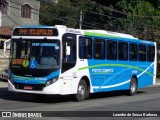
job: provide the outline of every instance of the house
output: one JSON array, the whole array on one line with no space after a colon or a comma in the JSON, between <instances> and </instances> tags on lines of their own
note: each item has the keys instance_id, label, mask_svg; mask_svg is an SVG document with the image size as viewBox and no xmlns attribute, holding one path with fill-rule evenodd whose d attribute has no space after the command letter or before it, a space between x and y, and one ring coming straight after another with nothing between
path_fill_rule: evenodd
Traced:
<instances>
[{"instance_id":1,"label":"house","mask_svg":"<svg viewBox=\"0 0 160 120\"><path fill-rule=\"evenodd\" d=\"M39 18L40 2L37 0L0 0L0 79L6 79L7 81L8 75L6 72L6 71L8 68L9 60L7 57L9 54L9 50L5 51L5 48L3 51L4 46L4 42L7 43L11 37L12 31L14 27L22 25L38 25L39 23ZM10 49L10 46L10 45L5 44L8 46L9 46L8 49Z\"/></svg>"},{"instance_id":2,"label":"house","mask_svg":"<svg viewBox=\"0 0 160 120\"><path fill-rule=\"evenodd\" d=\"M3 42L11 37L12 29L17 26L24 25L38 25L39 23L39 18L40 2L37 0L0 0L0 49L3 48Z\"/></svg>"}]
</instances>

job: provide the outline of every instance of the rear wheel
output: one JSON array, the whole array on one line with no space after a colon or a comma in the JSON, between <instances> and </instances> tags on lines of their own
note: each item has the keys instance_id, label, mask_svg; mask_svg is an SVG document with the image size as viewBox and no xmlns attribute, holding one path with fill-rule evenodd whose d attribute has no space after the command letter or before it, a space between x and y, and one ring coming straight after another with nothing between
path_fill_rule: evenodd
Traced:
<instances>
[{"instance_id":1,"label":"rear wheel","mask_svg":"<svg viewBox=\"0 0 160 120\"><path fill-rule=\"evenodd\" d=\"M130 82L130 84L129 95L133 96L134 95L137 93L137 86L138 86L136 78L133 77Z\"/></svg>"},{"instance_id":2,"label":"rear wheel","mask_svg":"<svg viewBox=\"0 0 160 120\"><path fill-rule=\"evenodd\" d=\"M82 79L79 83L77 90L77 94L75 95L76 101L82 101L86 99L88 97L89 97L88 89L86 88L88 88L86 82L83 80Z\"/></svg>"}]
</instances>

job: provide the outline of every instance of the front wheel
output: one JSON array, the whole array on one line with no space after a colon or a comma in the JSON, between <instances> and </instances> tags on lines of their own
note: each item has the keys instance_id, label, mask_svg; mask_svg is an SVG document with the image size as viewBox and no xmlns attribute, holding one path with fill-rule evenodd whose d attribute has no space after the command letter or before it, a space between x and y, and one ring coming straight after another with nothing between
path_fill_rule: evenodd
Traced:
<instances>
[{"instance_id":1,"label":"front wheel","mask_svg":"<svg viewBox=\"0 0 160 120\"><path fill-rule=\"evenodd\" d=\"M85 100L87 97L88 92L87 88L87 84L86 83L84 80L81 80L78 86L77 90L77 94L75 95L76 101L80 101L78 102Z\"/></svg>"},{"instance_id":2,"label":"front wheel","mask_svg":"<svg viewBox=\"0 0 160 120\"><path fill-rule=\"evenodd\" d=\"M133 77L130 82L130 84L129 95L132 96L136 94L137 92L137 86L138 86L136 78Z\"/></svg>"}]
</instances>

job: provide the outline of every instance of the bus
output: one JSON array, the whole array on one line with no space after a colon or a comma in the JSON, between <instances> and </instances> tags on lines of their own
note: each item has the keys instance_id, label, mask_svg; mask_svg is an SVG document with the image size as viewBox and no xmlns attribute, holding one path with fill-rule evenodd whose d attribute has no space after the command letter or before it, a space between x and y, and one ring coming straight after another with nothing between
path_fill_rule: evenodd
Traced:
<instances>
[{"instance_id":1,"label":"bus","mask_svg":"<svg viewBox=\"0 0 160 120\"><path fill-rule=\"evenodd\" d=\"M141 40L132 36L132 35L102 30L87 30L68 28L62 25L56 25L54 26L22 26L14 28L13 33L11 37L11 48L9 68L9 74L8 87L9 91L37 94L38 95L66 95L73 94L77 101L82 101L89 98L90 93L104 92L109 91L119 91L123 90L128 91L129 95L133 95L137 93L137 89L152 85L154 85L156 81L157 53L157 46L155 42L145 40Z\"/></svg>"}]
</instances>

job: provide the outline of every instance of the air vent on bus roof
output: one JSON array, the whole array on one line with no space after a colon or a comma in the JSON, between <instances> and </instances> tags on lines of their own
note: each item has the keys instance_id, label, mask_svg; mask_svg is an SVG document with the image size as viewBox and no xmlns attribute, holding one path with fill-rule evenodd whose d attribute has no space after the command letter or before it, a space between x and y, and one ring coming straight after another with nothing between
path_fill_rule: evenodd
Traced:
<instances>
[{"instance_id":1,"label":"air vent on bus roof","mask_svg":"<svg viewBox=\"0 0 160 120\"><path fill-rule=\"evenodd\" d=\"M66 26L62 25L55 25L55 27L64 28L68 28Z\"/></svg>"}]
</instances>

